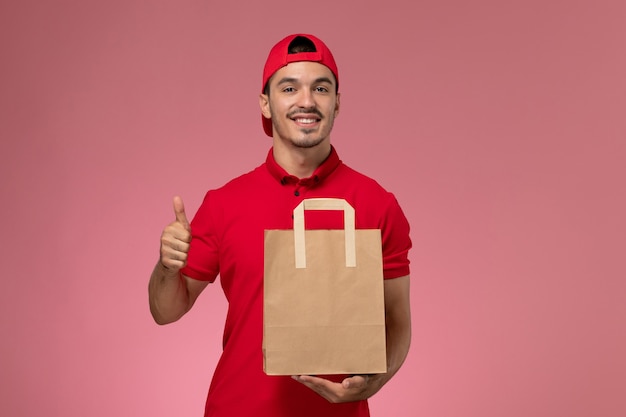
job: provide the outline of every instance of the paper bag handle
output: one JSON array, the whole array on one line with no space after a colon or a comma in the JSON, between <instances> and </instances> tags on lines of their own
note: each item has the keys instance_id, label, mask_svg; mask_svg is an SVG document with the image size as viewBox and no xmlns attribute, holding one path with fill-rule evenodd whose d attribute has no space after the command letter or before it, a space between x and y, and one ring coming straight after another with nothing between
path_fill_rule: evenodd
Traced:
<instances>
[{"instance_id":1,"label":"paper bag handle","mask_svg":"<svg viewBox=\"0 0 626 417\"><path fill-rule=\"evenodd\" d=\"M294 232L295 254L295 268L306 268L305 232L304 219L304 210L342 210L344 214L345 244L345 251L346 267L356 267L355 228L355 212L353 207L344 199L330 198L315 198L311 199L304 199L294 210Z\"/></svg>"}]
</instances>

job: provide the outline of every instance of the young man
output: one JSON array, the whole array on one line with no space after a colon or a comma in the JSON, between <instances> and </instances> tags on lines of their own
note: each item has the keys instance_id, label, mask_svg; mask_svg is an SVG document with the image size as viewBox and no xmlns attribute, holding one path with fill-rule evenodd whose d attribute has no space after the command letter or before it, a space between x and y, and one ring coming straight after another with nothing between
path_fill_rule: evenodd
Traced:
<instances>
[{"instance_id":1,"label":"young man","mask_svg":"<svg viewBox=\"0 0 626 417\"><path fill-rule=\"evenodd\" d=\"M161 254L150 280L149 289L150 308L155 321L161 325L175 321L188 312L203 289L219 275L229 305L224 334L224 350L215 372L207 398L205 416L254 416L289 417L324 416L361 417L369 415L367 399L377 392L397 371L406 357L410 342L409 264L407 256L411 246L408 223L395 198L375 182L344 165L330 143L330 133L340 108L339 80L337 67L330 50L315 36L300 34L286 37L271 49L264 69L262 91L259 99L264 130L274 141L264 164L218 189L209 191L190 225L179 197L174 198L175 220L164 229L161 239ZM387 374L327 377L299 376L290 377L268 376L263 372L262 344L263 284L263 230L293 228L292 210L304 199L316 197L344 198L355 208L357 229L381 229L382 236L388 370ZM329 213L321 212L307 219L307 229L342 228L341 220Z\"/></svg>"}]
</instances>

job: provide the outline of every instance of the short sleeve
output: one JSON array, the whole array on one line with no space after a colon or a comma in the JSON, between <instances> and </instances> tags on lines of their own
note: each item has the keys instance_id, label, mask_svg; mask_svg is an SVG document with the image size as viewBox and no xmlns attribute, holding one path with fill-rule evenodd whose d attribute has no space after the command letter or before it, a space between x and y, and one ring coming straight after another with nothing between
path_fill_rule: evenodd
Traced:
<instances>
[{"instance_id":1,"label":"short sleeve","mask_svg":"<svg viewBox=\"0 0 626 417\"><path fill-rule=\"evenodd\" d=\"M387 279L402 277L410 274L409 260L408 255L412 245L410 237L410 227L408 221L395 197L390 192L382 224L381 231L383 255L383 277Z\"/></svg>"}]
</instances>

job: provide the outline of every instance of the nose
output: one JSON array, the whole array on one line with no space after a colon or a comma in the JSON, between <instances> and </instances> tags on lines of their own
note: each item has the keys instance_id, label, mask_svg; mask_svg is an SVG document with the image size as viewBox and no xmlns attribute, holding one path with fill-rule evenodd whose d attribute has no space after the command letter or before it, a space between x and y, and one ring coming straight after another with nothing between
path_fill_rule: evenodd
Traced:
<instances>
[{"instance_id":1,"label":"nose","mask_svg":"<svg viewBox=\"0 0 626 417\"><path fill-rule=\"evenodd\" d=\"M315 107L315 103L314 98L312 92L308 89L302 89L299 91L298 100L298 107L304 108L307 109L313 108Z\"/></svg>"}]
</instances>

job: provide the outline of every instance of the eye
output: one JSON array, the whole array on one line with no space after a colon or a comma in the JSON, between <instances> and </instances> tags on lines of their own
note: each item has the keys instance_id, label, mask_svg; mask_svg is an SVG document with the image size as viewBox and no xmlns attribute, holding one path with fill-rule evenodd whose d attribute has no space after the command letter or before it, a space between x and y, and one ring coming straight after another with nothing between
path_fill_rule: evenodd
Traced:
<instances>
[{"instance_id":1,"label":"eye","mask_svg":"<svg viewBox=\"0 0 626 417\"><path fill-rule=\"evenodd\" d=\"M290 93L295 91L295 88L293 87L286 87L281 90L286 93Z\"/></svg>"},{"instance_id":2,"label":"eye","mask_svg":"<svg viewBox=\"0 0 626 417\"><path fill-rule=\"evenodd\" d=\"M317 86L315 89L316 92L324 93L328 93L329 91L329 89L324 86Z\"/></svg>"}]
</instances>

